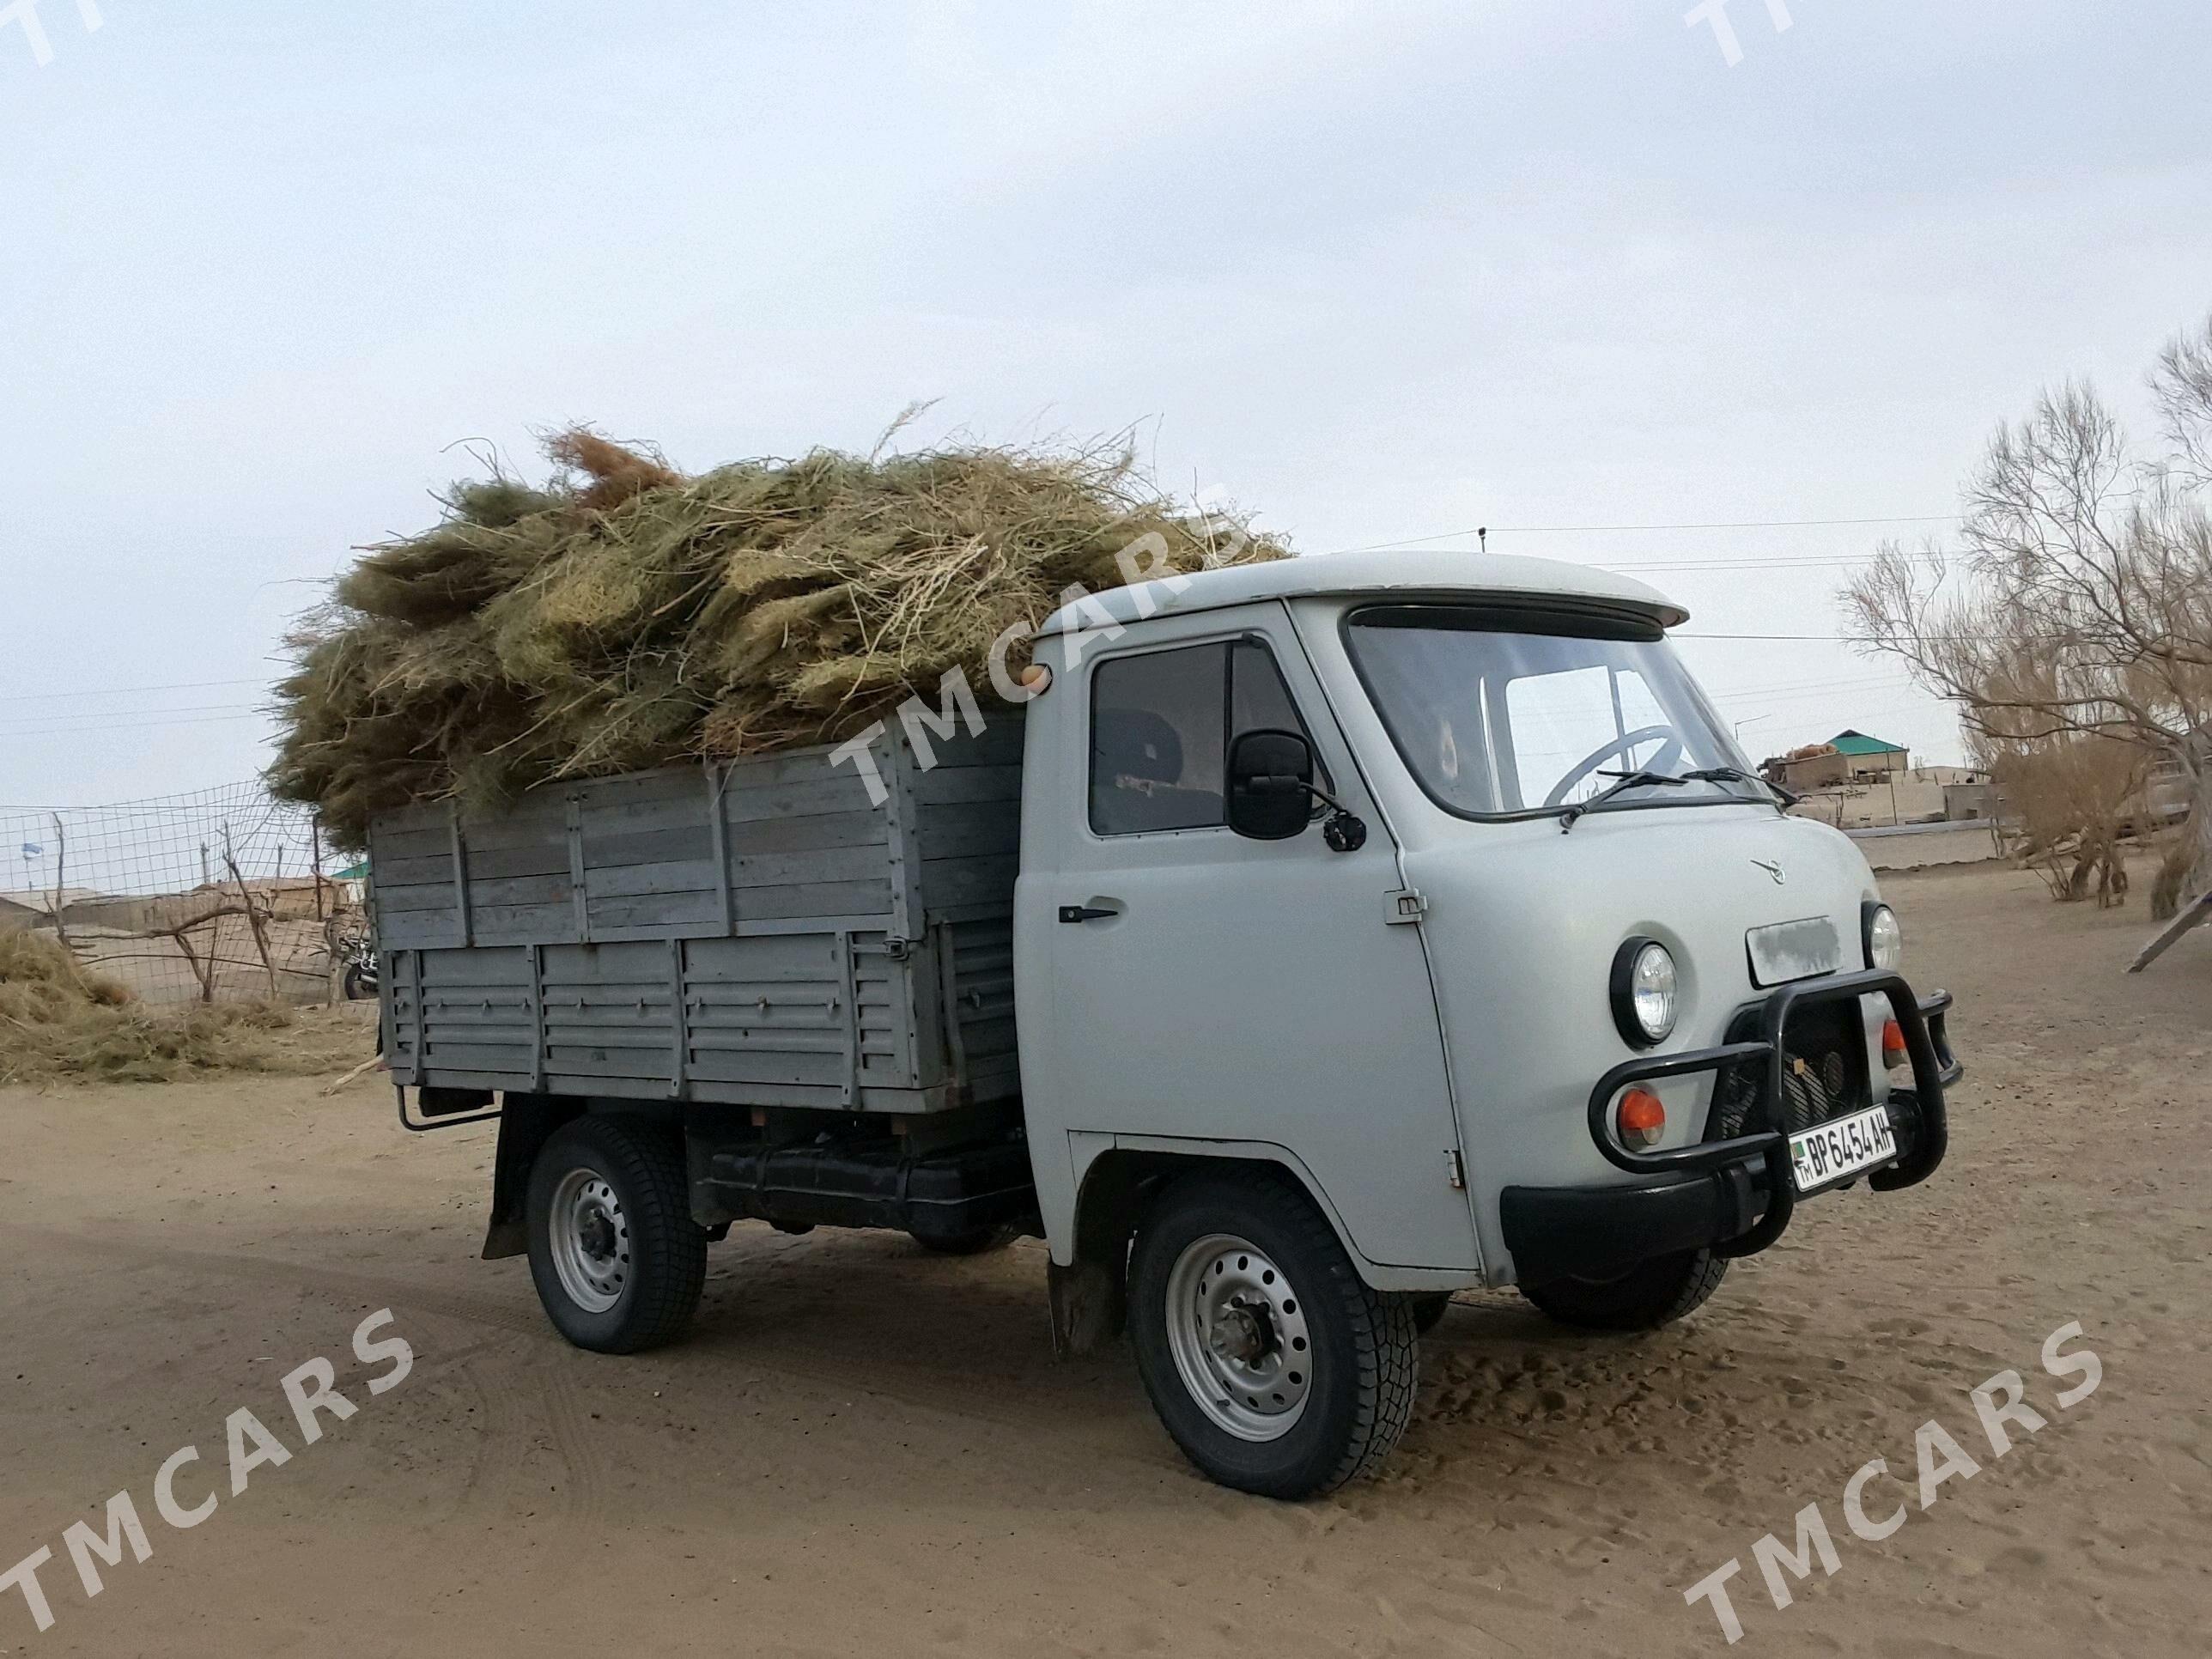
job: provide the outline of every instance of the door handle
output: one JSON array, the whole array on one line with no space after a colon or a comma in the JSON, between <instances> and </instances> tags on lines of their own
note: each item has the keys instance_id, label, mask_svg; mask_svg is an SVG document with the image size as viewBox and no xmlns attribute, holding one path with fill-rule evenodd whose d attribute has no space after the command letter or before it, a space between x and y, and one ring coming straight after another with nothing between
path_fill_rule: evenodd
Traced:
<instances>
[{"instance_id":1,"label":"door handle","mask_svg":"<svg viewBox=\"0 0 2212 1659\"><path fill-rule=\"evenodd\" d=\"M1121 913L1115 909L1074 905L1065 905L1059 908L1059 921L1064 924L1080 924L1097 920L1109 919Z\"/></svg>"}]
</instances>

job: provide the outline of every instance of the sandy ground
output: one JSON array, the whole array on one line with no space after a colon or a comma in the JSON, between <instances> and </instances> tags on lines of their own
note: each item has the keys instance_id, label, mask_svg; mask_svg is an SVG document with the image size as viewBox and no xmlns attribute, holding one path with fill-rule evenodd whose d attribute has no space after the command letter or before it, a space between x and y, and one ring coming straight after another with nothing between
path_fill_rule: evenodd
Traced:
<instances>
[{"instance_id":1,"label":"sandy ground","mask_svg":"<svg viewBox=\"0 0 2212 1659\"><path fill-rule=\"evenodd\" d=\"M1892 878L1919 981L1960 994L1956 1035L1975 1074L1957 1093L1953 1160L1929 1186L1883 1200L1853 1193L1809 1206L1778 1250L1739 1267L1700 1316L1648 1340L1595 1340L1550 1328L1510 1294L1463 1296L1425 1346L1417 1422L1382 1479L1301 1507L1238 1498L1193 1475L1153 1421L1125 1353L1058 1364L1049 1357L1037 1246L977 1262L930 1259L898 1237L740 1230L717 1254L696 1336L653 1357L613 1361L566 1348L541 1321L522 1262L477 1262L489 1133L402 1134L374 1085L325 1099L297 1080L0 1096L1 1567L46 1544L55 1628L36 1636L19 1595L0 1595L0 1652L103 1656L683 1654L1690 1654L1723 1651L1714 1619L1680 1592L1733 1556L1747 1652L1998 1656L2202 1654L2212 1605L2206 1066L2212 1054L2212 937L2189 939L2145 979L2120 975L2146 914L2051 905L2033 878L1986 869ZM2013 1367L2051 1425L1875 1544L1843 1531L1843 1485L1871 1456L1910 1472L1915 1427L1932 1417L1984 1454L1966 1389ZM1817 1501L1837 1533L1841 1566L1777 1612L1760 1587L1752 1542ZM60 1534L125 1487L146 1518L154 1553L85 1598ZM359 1413L304 1446L277 1378L313 1355L330 1356ZM2045 1334L2077 1318L2106 1365L2101 1389L2065 1413L2037 1358ZM249 1406L295 1453L234 1498L222 1474L225 1415ZM388 1305L416 1357L406 1380L375 1398L348 1345L357 1321ZM188 1533L155 1518L155 1470L188 1442L207 1458L178 1481L183 1503L217 1490L221 1506Z\"/></svg>"}]
</instances>

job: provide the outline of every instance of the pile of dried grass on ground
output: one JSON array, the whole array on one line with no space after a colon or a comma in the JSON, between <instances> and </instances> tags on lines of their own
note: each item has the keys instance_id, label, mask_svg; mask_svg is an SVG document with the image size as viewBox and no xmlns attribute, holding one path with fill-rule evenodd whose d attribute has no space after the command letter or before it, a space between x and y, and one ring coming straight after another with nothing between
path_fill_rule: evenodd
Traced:
<instances>
[{"instance_id":1,"label":"pile of dried grass on ground","mask_svg":"<svg viewBox=\"0 0 2212 1659\"><path fill-rule=\"evenodd\" d=\"M294 638L296 669L278 689L285 734L270 781L281 795L317 805L335 842L361 847L369 817L394 805L450 797L490 802L544 781L843 738L917 693L939 704L942 676L957 667L988 702L988 655L1005 629L1039 624L1075 586L1094 592L1125 584L1130 568L1151 576L1285 556L1226 517L1182 511L1141 478L1127 448L1021 451L965 447L874 459L821 450L793 461L746 461L687 478L657 459L578 429L548 441L559 475L542 489L503 477L455 487L442 522L420 535L368 549Z\"/></svg>"},{"instance_id":2,"label":"pile of dried grass on ground","mask_svg":"<svg viewBox=\"0 0 2212 1659\"><path fill-rule=\"evenodd\" d=\"M271 1037L295 1024L291 1012L271 1005L225 1005L155 1011L136 1005L122 988L88 972L69 950L47 936L0 928L0 1085L67 1080L89 1082L171 1081L198 1073L224 1070L319 1072L331 1069L330 1054L301 1052Z\"/></svg>"}]
</instances>

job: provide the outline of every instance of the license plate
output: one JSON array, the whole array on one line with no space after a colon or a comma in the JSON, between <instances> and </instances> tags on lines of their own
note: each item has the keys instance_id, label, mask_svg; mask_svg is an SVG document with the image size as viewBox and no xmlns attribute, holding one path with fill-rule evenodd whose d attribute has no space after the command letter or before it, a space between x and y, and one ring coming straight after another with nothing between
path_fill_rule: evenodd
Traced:
<instances>
[{"instance_id":1,"label":"license plate","mask_svg":"<svg viewBox=\"0 0 2212 1659\"><path fill-rule=\"evenodd\" d=\"M1807 1193L1890 1161L1897 1153L1894 1134L1886 1108L1879 1106L1790 1135L1790 1143L1795 1187L1799 1193Z\"/></svg>"},{"instance_id":2,"label":"license plate","mask_svg":"<svg viewBox=\"0 0 2212 1659\"><path fill-rule=\"evenodd\" d=\"M1814 917L1750 929L1746 937L1753 982L1762 988L1836 973L1842 966L1844 948L1835 923L1826 917Z\"/></svg>"}]
</instances>

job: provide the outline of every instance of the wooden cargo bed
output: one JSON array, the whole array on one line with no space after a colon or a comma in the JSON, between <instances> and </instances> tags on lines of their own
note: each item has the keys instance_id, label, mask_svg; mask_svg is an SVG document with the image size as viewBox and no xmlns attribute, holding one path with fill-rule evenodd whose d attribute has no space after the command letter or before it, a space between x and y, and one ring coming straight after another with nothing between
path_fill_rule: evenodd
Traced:
<instances>
[{"instance_id":1,"label":"wooden cargo bed","mask_svg":"<svg viewBox=\"0 0 2212 1659\"><path fill-rule=\"evenodd\" d=\"M916 1113L1013 1097L1018 1091L1011 927L1018 844L1022 720L1000 712L982 735L932 741L929 769L895 725L872 750L888 799L875 805L862 775L824 747L534 790L502 811L479 814L441 803L385 814L371 829L372 904L382 974L386 1048L398 1084L852 1111Z\"/></svg>"}]
</instances>

